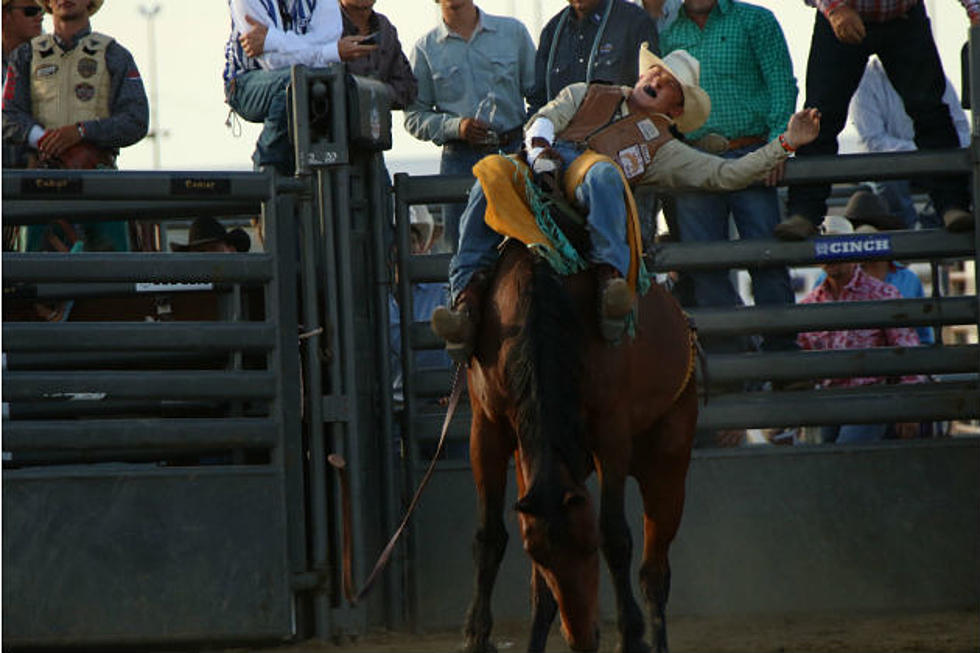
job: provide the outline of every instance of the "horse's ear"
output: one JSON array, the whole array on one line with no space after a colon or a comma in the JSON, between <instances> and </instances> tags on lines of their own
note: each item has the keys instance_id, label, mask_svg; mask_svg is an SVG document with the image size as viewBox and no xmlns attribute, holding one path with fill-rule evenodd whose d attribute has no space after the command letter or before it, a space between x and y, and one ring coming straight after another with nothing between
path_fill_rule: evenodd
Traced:
<instances>
[{"instance_id":1,"label":"horse's ear","mask_svg":"<svg viewBox=\"0 0 980 653\"><path fill-rule=\"evenodd\" d=\"M589 499L587 492L583 489L572 489L565 492L563 499L563 505L566 507L579 507L585 505Z\"/></svg>"}]
</instances>

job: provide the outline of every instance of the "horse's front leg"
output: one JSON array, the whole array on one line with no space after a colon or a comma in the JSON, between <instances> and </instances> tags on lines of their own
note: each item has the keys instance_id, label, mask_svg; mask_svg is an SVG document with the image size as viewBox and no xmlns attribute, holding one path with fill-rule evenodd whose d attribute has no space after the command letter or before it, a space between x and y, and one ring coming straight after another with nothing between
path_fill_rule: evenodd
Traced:
<instances>
[{"instance_id":1,"label":"horse's front leg","mask_svg":"<svg viewBox=\"0 0 980 653\"><path fill-rule=\"evenodd\" d=\"M625 514L625 490L626 470L610 463L603 465L601 461L598 467L601 494L600 513L600 529L602 537L602 547L612 579L617 603L618 630L620 635L619 650L625 653L645 653L651 649L643 640L644 628L643 615L633 595L630 573L632 546L632 540Z\"/></svg>"},{"instance_id":2,"label":"horse's front leg","mask_svg":"<svg viewBox=\"0 0 980 653\"><path fill-rule=\"evenodd\" d=\"M470 438L470 455L478 502L478 525L473 544L473 553L475 565L475 585L464 627L464 652L469 653L488 653L496 650L489 638L492 627L491 597L494 584L505 550L508 538L503 519L507 471L507 465L512 447L506 443L513 441L505 429L487 420L479 410L474 410Z\"/></svg>"},{"instance_id":3,"label":"horse's front leg","mask_svg":"<svg viewBox=\"0 0 980 653\"><path fill-rule=\"evenodd\" d=\"M532 619L531 630L527 649L529 653L538 653L545 650L548 636L557 613L557 603L543 576L536 565L532 565L531 595L532 605Z\"/></svg>"}]
</instances>

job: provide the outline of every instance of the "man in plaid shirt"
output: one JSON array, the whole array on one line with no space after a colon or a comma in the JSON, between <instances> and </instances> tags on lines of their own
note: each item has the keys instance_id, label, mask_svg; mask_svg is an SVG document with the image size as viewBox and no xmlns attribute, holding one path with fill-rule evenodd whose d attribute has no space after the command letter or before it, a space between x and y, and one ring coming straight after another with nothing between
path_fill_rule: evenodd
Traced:
<instances>
[{"instance_id":1,"label":"man in plaid shirt","mask_svg":"<svg viewBox=\"0 0 980 653\"><path fill-rule=\"evenodd\" d=\"M945 77L923 2L916 0L804 0L817 9L807 69L806 105L820 109L823 119L817 140L801 149L798 156L837 154L837 136L845 124L849 102L859 83L870 55L877 54L914 123L916 144L921 150L959 147L959 141L948 109L943 103ZM800 240L816 234L816 226L825 214L830 185L790 186L788 206L789 218L776 227L775 236L785 240ZM967 177L921 179L929 189L934 206L950 231L967 231L974 227L973 216L967 211L970 201ZM959 0L967 11L971 25L980 24L980 0Z\"/></svg>"},{"instance_id":2,"label":"man in plaid shirt","mask_svg":"<svg viewBox=\"0 0 980 653\"><path fill-rule=\"evenodd\" d=\"M660 36L664 54L681 48L693 54L701 63L701 84L711 98L712 112L705 126L688 136L691 146L733 160L779 137L795 109L798 90L785 37L775 16L767 9L736 0L685 0L677 19ZM724 193L695 192L676 194L676 225L670 225L682 242L724 241L730 239L729 214L733 218L741 239L769 238L781 217L776 187L769 186ZM765 267L750 271L756 305L786 305L795 301L786 267ZM740 302L727 270L690 273L698 306L735 306ZM767 336L763 345L766 350L796 349L793 333ZM735 351L740 348L737 339L706 343L711 351ZM781 163L767 181L777 181L783 169Z\"/></svg>"}]
</instances>

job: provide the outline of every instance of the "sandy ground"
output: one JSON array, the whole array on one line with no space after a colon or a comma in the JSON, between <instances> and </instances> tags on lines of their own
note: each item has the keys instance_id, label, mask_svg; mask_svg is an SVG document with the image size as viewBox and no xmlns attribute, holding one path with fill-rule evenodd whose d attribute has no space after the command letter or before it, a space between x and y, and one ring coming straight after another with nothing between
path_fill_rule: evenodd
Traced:
<instances>
[{"instance_id":1,"label":"sandy ground","mask_svg":"<svg viewBox=\"0 0 980 653\"><path fill-rule=\"evenodd\" d=\"M804 615L780 617L737 617L715 618L677 617L670 621L669 639L673 653L898 653L903 652L934 653L980 653L980 610L909 615L891 615L848 617L829 615ZM313 653L351 651L407 652L458 651L462 640L456 631L416 635L385 633L371 633L353 642L342 643L310 642L256 650L251 648L248 653ZM522 624L505 624L496 626L494 639L500 652L526 650L526 627ZM601 651L614 651L616 643L613 624L605 624ZM547 650L569 651L555 628ZM245 653L246 649L237 649L225 653Z\"/></svg>"}]
</instances>

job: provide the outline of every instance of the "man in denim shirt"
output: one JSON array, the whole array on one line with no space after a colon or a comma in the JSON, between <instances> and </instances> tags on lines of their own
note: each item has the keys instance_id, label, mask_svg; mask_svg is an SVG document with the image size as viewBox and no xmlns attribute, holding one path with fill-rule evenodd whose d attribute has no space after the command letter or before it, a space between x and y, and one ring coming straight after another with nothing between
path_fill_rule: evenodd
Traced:
<instances>
[{"instance_id":1,"label":"man in denim shirt","mask_svg":"<svg viewBox=\"0 0 980 653\"><path fill-rule=\"evenodd\" d=\"M530 95L534 82L534 45L526 27L516 19L489 15L474 5L473 0L436 0L441 6L442 21L415 44L410 58L418 85L418 97L405 111L405 127L414 137L443 146L439 174L448 175L471 174L472 167L485 155L499 150L512 151L520 147L521 131L526 115L524 98ZM446 241L455 252L459 234L459 218L465 204L449 204L442 209Z\"/></svg>"}]
</instances>

